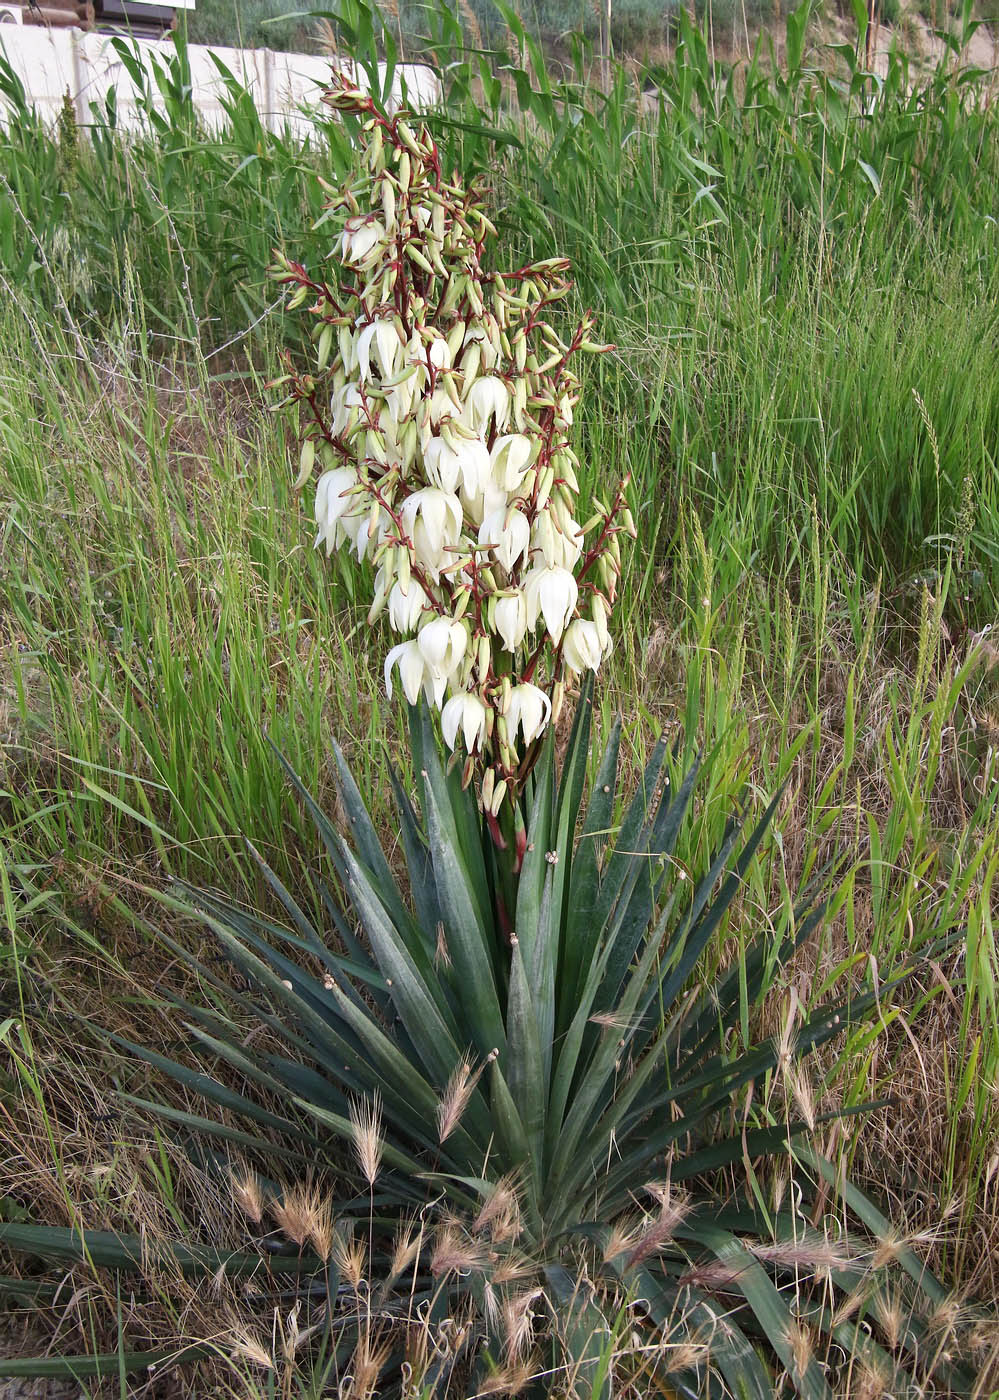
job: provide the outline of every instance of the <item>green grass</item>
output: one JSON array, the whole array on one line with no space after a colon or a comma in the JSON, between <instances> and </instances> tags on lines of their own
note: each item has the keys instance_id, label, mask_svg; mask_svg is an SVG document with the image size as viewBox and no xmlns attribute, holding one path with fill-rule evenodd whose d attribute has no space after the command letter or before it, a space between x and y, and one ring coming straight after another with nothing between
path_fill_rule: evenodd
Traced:
<instances>
[{"instance_id":1,"label":"green grass","mask_svg":"<svg viewBox=\"0 0 999 1400\"><path fill-rule=\"evenodd\" d=\"M948 1220L933 1249L950 1283L994 1297L995 1208L987 1182L996 1142L999 1057L993 917L999 846L999 670L988 640L999 594L999 377L996 118L944 70L910 97L899 67L869 117L859 76L851 100L794 53L789 70L715 73L706 41L688 27L675 61L655 75L665 96L659 114L644 113L624 74L607 97L518 68L481 107L521 143L497 148L480 132L440 126L450 162L489 169L508 260L564 252L616 355L587 364L579 452L593 482L631 472L638 533L615 619L616 653L598 694L605 724L621 708L632 762L663 723L710 757L678 859L695 869L744 786L757 806L789 777L775 838L751 869L743 904L769 918L835 853L845 868L830 923L793 977L806 1001L837 977L886 976L905 954L962 929L960 952L905 993L911 1035L890 1008L881 1034L858 1036L815 1086L820 1102L857 1102L886 1089L900 1098L848 1148L867 1187L910 1208L913 1226ZM147 1006L161 962L130 918L171 875L262 900L242 839L248 835L293 886L318 851L266 743L268 734L318 795L333 802L326 736L337 734L377 812L387 813L383 757L402 732L380 684L383 640L364 626L366 584L311 552L310 499L293 496L294 425L265 411L279 344L299 345L302 325L282 319L261 274L274 243L315 267L325 245L314 173L344 170L350 145L333 126L310 148L267 134L235 88L231 125L216 137L197 130L179 85L163 124L129 144L107 129L52 139L25 115L0 137L0 266L6 294L0 329L0 737L0 901L14 1014L26 996L35 1049L47 1026L62 1045L74 1010L168 1037ZM134 1222L142 1201L94 1194L70 1134L56 1136L64 1181L88 1223ZM20 1123L69 1112L58 1059L47 1058L13 1116ZM69 1223L66 1193L41 1190L45 1154L8 1189L23 1207L35 1193L54 1223ZM472 125L471 68L452 71L451 114ZM102 1049L93 1076L106 1086L135 1074ZM742 933L733 917L713 956L733 957Z\"/></svg>"}]
</instances>

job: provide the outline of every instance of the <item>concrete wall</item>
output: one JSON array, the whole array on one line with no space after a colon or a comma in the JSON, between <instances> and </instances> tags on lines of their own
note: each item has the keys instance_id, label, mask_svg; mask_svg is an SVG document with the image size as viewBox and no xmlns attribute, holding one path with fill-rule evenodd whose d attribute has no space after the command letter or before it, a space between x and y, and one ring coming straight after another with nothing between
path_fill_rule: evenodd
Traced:
<instances>
[{"instance_id":1,"label":"concrete wall","mask_svg":"<svg viewBox=\"0 0 999 1400\"><path fill-rule=\"evenodd\" d=\"M93 106L98 108L98 121L109 89L115 92L119 126L127 130L141 129L145 119L136 98L136 88L108 34L5 24L0 25L0 44L40 115L54 121L68 89L81 125L94 123ZM309 112L317 110L323 89L328 83L331 69L330 58L270 51L188 46L195 104L207 124L217 127L226 119L220 101L225 95L224 83L211 59L212 52L253 95L264 123L276 131L286 123L303 135L312 126ZM405 82L409 106L428 107L440 99L440 83L431 68L410 64L398 69L393 81L393 101L400 104ZM173 53L170 40L127 39L126 43L137 52L149 77L158 107L162 105L152 72L158 57L161 63ZM0 97L0 121L5 105Z\"/></svg>"}]
</instances>

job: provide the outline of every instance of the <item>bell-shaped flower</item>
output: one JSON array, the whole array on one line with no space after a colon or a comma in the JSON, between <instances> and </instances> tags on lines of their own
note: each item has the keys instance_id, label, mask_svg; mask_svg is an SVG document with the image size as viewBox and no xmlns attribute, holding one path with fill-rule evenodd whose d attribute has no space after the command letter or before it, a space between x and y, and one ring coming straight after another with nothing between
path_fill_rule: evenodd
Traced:
<instances>
[{"instance_id":1,"label":"bell-shaped flower","mask_svg":"<svg viewBox=\"0 0 999 1400\"><path fill-rule=\"evenodd\" d=\"M518 490L530 465L533 448L529 438L521 434L510 434L498 437L494 444L491 455L493 481L497 487L509 494Z\"/></svg>"},{"instance_id":2,"label":"bell-shaped flower","mask_svg":"<svg viewBox=\"0 0 999 1400\"><path fill-rule=\"evenodd\" d=\"M490 455L485 443L479 438L468 438L457 432L453 431L439 437L431 438L424 448L424 461L429 477L446 492L455 492L460 484L467 493L474 494L481 491L489 480L491 468Z\"/></svg>"},{"instance_id":3,"label":"bell-shaped flower","mask_svg":"<svg viewBox=\"0 0 999 1400\"><path fill-rule=\"evenodd\" d=\"M452 696L443 707L441 718L442 733L449 750L454 750L460 728L466 751L471 753L486 737L487 710L481 699L470 693L461 692Z\"/></svg>"},{"instance_id":4,"label":"bell-shaped flower","mask_svg":"<svg viewBox=\"0 0 999 1400\"><path fill-rule=\"evenodd\" d=\"M447 684L461 663L468 643L468 632L463 624L445 616L438 616L424 626L418 635L417 642L426 667L425 688L432 694L434 703L440 707Z\"/></svg>"},{"instance_id":5,"label":"bell-shaped flower","mask_svg":"<svg viewBox=\"0 0 999 1400\"><path fill-rule=\"evenodd\" d=\"M479 547L490 549L494 558L509 574L518 562L527 557L530 545L531 530L528 518L519 510L512 506L493 511L484 518L478 532Z\"/></svg>"},{"instance_id":6,"label":"bell-shaped flower","mask_svg":"<svg viewBox=\"0 0 999 1400\"><path fill-rule=\"evenodd\" d=\"M358 562L363 562L369 551L373 552L391 524L389 517L383 509L372 510L369 502L343 516L340 523L344 532L354 546L354 552Z\"/></svg>"},{"instance_id":7,"label":"bell-shaped flower","mask_svg":"<svg viewBox=\"0 0 999 1400\"><path fill-rule=\"evenodd\" d=\"M558 644L564 630L576 607L578 590L575 578L568 570L561 568L539 568L530 571L524 582L529 627L533 632L537 625L539 613L543 616L546 628L553 641Z\"/></svg>"},{"instance_id":8,"label":"bell-shaped flower","mask_svg":"<svg viewBox=\"0 0 999 1400\"><path fill-rule=\"evenodd\" d=\"M338 437L354 426L364 405L363 396L358 385L353 382L347 382L331 396L330 408L331 412L330 430L332 435Z\"/></svg>"},{"instance_id":9,"label":"bell-shaped flower","mask_svg":"<svg viewBox=\"0 0 999 1400\"><path fill-rule=\"evenodd\" d=\"M397 377L391 381L382 385L386 412L390 420L397 425L404 424L410 417L419 386L417 375L411 372Z\"/></svg>"},{"instance_id":10,"label":"bell-shaped flower","mask_svg":"<svg viewBox=\"0 0 999 1400\"><path fill-rule=\"evenodd\" d=\"M523 641L527 631L527 604L522 590L516 590L496 597L492 605L492 623L494 631L499 635L506 651L514 653Z\"/></svg>"},{"instance_id":11,"label":"bell-shaped flower","mask_svg":"<svg viewBox=\"0 0 999 1400\"><path fill-rule=\"evenodd\" d=\"M395 376L401 356L402 344L396 325L391 321L380 317L361 328L357 342L358 375L360 383L364 383L371 377L372 359L376 362L384 379L392 380Z\"/></svg>"},{"instance_id":12,"label":"bell-shaped flower","mask_svg":"<svg viewBox=\"0 0 999 1400\"><path fill-rule=\"evenodd\" d=\"M544 691L530 683L522 683L511 688L504 713L510 738L515 739L519 727L525 744L529 744L542 733L548 722L551 712L551 701Z\"/></svg>"},{"instance_id":13,"label":"bell-shaped flower","mask_svg":"<svg viewBox=\"0 0 999 1400\"><path fill-rule=\"evenodd\" d=\"M510 393L503 381L493 375L487 375L475 380L468 391L465 402L465 418L469 427L476 433L487 431L492 419L498 432L503 432L509 419L510 407Z\"/></svg>"},{"instance_id":14,"label":"bell-shaped flower","mask_svg":"<svg viewBox=\"0 0 999 1400\"><path fill-rule=\"evenodd\" d=\"M348 538L353 542L357 530L348 528L345 518L354 517L360 508L362 514L366 504L363 497L357 490L359 479L356 471L350 467L342 467L326 471L320 476L317 486L315 505L315 519L319 528L315 541L316 548L325 542L327 554Z\"/></svg>"},{"instance_id":15,"label":"bell-shaped flower","mask_svg":"<svg viewBox=\"0 0 999 1400\"><path fill-rule=\"evenodd\" d=\"M411 632L415 629L429 601L421 585L411 576L405 589L400 579L395 582L388 595L388 614L391 627L397 632L404 634Z\"/></svg>"},{"instance_id":16,"label":"bell-shaped flower","mask_svg":"<svg viewBox=\"0 0 999 1400\"><path fill-rule=\"evenodd\" d=\"M587 669L595 672L611 648L610 637L601 640L600 630L593 621L577 618L566 629L563 640L562 656L568 668L577 674Z\"/></svg>"},{"instance_id":17,"label":"bell-shaped flower","mask_svg":"<svg viewBox=\"0 0 999 1400\"><path fill-rule=\"evenodd\" d=\"M384 676L388 698L392 698L392 671L397 666L405 695L410 704L416 704L425 681L426 671L425 660L416 640L412 640L395 645L387 655L384 667Z\"/></svg>"},{"instance_id":18,"label":"bell-shaped flower","mask_svg":"<svg viewBox=\"0 0 999 1400\"><path fill-rule=\"evenodd\" d=\"M573 569L582 550L583 537L576 522L565 512L558 513L553 509L544 509L537 512L531 536L531 552L541 556L548 568Z\"/></svg>"},{"instance_id":19,"label":"bell-shaped flower","mask_svg":"<svg viewBox=\"0 0 999 1400\"><path fill-rule=\"evenodd\" d=\"M462 517L461 504L457 497L436 487L426 487L411 494L403 503L400 513L402 525L412 544L418 562L425 567L437 583L441 571L448 562L447 550L456 544L461 533Z\"/></svg>"},{"instance_id":20,"label":"bell-shaped flower","mask_svg":"<svg viewBox=\"0 0 999 1400\"><path fill-rule=\"evenodd\" d=\"M435 370L447 370L451 368L452 362L451 350L446 337L436 332L426 346L425 355L427 364Z\"/></svg>"},{"instance_id":21,"label":"bell-shaped flower","mask_svg":"<svg viewBox=\"0 0 999 1400\"><path fill-rule=\"evenodd\" d=\"M374 265L381 253L386 235L384 225L378 220L372 217L362 215L349 218L346 222L341 238L341 256L345 264L364 271Z\"/></svg>"}]
</instances>

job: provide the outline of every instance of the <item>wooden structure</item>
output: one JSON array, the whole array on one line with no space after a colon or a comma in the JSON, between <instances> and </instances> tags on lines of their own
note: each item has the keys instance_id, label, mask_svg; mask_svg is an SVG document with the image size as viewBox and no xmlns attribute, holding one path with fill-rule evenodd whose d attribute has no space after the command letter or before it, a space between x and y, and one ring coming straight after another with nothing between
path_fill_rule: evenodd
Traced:
<instances>
[{"instance_id":1,"label":"wooden structure","mask_svg":"<svg viewBox=\"0 0 999 1400\"><path fill-rule=\"evenodd\" d=\"M177 9L193 7L193 0L175 0L171 3L155 3L151 0L8 0L0 8L0 18L27 26L39 26L51 29L70 28L132 34L143 37L160 37L175 24Z\"/></svg>"}]
</instances>

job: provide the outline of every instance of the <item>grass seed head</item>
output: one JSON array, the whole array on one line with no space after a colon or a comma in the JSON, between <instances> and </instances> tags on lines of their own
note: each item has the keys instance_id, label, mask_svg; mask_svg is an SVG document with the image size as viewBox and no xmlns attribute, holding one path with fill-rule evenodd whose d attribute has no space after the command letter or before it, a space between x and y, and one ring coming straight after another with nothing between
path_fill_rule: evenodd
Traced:
<instances>
[{"instance_id":1,"label":"grass seed head","mask_svg":"<svg viewBox=\"0 0 999 1400\"><path fill-rule=\"evenodd\" d=\"M363 1174L370 1187L374 1185L379 1173L384 1142L381 1132L381 1100L377 1089L370 1098L352 1102L349 1109L353 1140L357 1157Z\"/></svg>"},{"instance_id":2,"label":"grass seed head","mask_svg":"<svg viewBox=\"0 0 999 1400\"><path fill-rule=\"evenodd\" d=\"M459 1124L477 1084L483 1067L473 1071L470 1060L465 1056L460 1062L451 1075L438 1105L437 1115L439 1142L443 1144Z\"/></svg>"},{"instance_id":3,"label":"grass seed head","mask_svg":"<svg viewBox=\"0 0 999 1400\"><path fill-rule=\"evenodd\" d=\"M322 1228L322 1222L330 1209L311 1180L302 1185L286 1188L281 1197L270 1201L270 1208L280 1230L297 1245L304 1247L314 1233Z\"/></svg>"},{"instance_id":4,"label":"grass seed head","mask_svg":"<svg viewBox=\"0 0 999 1400\"><path fill-rule=\"evenodd\" d=\"M257 1226L261 1225L266 1205L262 1184L255 1173L247 1169L237 1175L233 1174L230 1179L233 1198L238 1206L252 1223Z\"/></svg>"},{"instance_id":5,"label":"grass seed head","mask_svg":"<svg viewBox=\"0 0 999 1400\"><path fill-rule=\"evenodd\" d=\"M463 1278L472 1272L481 1271L487 1260L481 1245L471 1240L458 1221L451 1219L443 1222L437 1231L434 1250L431 1260L431 1272L436 1278L454 1273Z\"/></svg>"},{"instance_id":6,"label":"grass seed head","mask_svg":"<svg viewBox=\"0 0 999 1400\"><path fill-rule=\"evenodd\" d=\"M508 1243L518 1238L522 1230L522 1220L518 1195L512 1177L506 1176L495 1183L474 1220L472 1228L477 1233L487 1232L493 1243Z\"/></svg>"}]
</instances>

